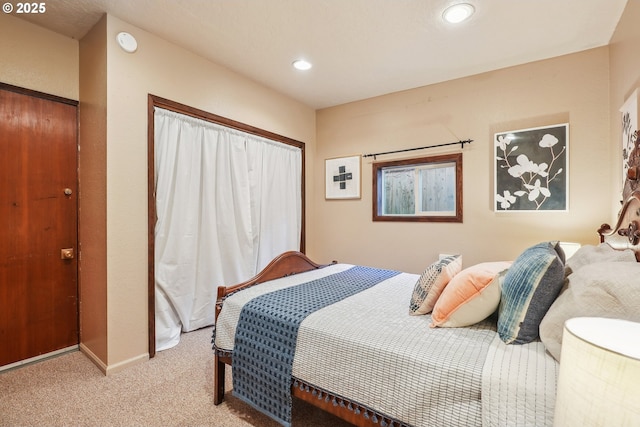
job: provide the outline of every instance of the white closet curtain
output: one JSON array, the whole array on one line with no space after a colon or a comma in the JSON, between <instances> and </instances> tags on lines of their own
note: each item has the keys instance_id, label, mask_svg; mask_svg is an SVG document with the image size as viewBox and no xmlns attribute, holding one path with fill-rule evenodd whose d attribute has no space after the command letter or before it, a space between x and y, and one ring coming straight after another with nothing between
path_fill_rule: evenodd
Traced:
<instances>
[{"instance_id":1,"label":"white closet curtain","mask_svg":"<svg viewBox=\"0 0 640 427\"><path fill-rule=\"evenodd\" d=\"M300 148L270 140L181 114L157 108L154 113L155 179L157 220L155 228L155 262L156 350L160 351L174 346L179 342L180 334L213 324L217 286L242 282L255 275L275 256L285 251L299 249L301 229L301 187L302 157Z\"/></svg>"}]
</instances>

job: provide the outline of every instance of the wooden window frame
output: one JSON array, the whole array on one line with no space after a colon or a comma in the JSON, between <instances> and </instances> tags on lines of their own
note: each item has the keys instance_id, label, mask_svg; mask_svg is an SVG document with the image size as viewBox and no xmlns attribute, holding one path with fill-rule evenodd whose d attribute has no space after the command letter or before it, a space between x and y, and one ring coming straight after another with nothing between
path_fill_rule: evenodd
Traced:
<instances>
[{"instance_id":1,"label":"wooden window frame","mask_svg":"<svg viewBox=\"0 0 640 427\"><path fill-rule=\"evenodd\" d=\"M424 222L446 222L463 223L463 208L462 204L463 186L462 172L463 170L462 153L455 153L442 155L414 158L373 163L372 177L373 191L372 217L374 221ZM399 167L403 166L408 167L426 165L435 165L444 163L455 163L455 213L451 215L421 215L417 214L397 215L382 215L382 173L384 169Z\"/></svg>"}]
</instances>

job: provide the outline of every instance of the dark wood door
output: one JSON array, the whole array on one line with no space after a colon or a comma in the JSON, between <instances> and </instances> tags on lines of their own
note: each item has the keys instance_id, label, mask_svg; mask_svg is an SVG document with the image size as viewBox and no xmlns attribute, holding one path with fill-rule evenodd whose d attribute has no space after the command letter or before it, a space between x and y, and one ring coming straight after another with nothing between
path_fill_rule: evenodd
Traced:
<instances>
[{"instance_id":1,"label":"dark wood door","mask_svg":"<svg viewBox=\"0 0 640 427\"><path fill-rule=\"evenodd\" d=\"M77 247L77 103L3 85L0 88L0 346L0 366L6 365L76 345L79 341L78 322Z\"/></svg>"}]
</instances>

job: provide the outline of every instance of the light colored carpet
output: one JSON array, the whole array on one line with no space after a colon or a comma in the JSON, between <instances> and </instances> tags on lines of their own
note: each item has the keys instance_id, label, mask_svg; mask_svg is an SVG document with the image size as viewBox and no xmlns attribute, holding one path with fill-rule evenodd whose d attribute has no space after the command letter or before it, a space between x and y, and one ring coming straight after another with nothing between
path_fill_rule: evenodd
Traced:
<instances>
[{"instance_id":1,"label":"light colored carpet","mask_svg":"<svg viewBox=\"0 0 640 427\"><path fill-rule=\"evenodd\" d=\"M160 352L151 360L106 377L82 352L74 352L16 369L0 373L0 426L127 426L172 426L279 427L276 423L232 396L230 371L227 367L227 391L224 402L217 406L213 405L213 354L210 343L212 328L183 334L179 346ZM293 413L293 427L345 427L349 424L301 401L294 400Z\"/></svg>"}]
</instances>

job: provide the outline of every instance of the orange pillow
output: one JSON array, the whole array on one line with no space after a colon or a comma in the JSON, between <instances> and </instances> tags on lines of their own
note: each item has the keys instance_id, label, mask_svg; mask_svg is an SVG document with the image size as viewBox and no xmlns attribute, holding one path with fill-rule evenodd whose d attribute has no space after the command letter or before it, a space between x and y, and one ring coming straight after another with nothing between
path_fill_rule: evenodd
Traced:
<instances>
[{"instance_id":1,"label":"orange pillow","mask_svg":"<svg viewBox=\"0 0 640 427\"><path fill-rule=\"evenodd\" d=\"M453 277L438 299L433 310L431 327L464 327L480 322L492 314L498 308L501 294L500 282L504 272L508 269L512 262L487 262L475 265L464 270Z\"/></svg>"}]
</instances>

